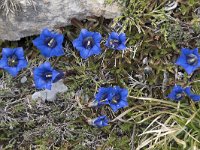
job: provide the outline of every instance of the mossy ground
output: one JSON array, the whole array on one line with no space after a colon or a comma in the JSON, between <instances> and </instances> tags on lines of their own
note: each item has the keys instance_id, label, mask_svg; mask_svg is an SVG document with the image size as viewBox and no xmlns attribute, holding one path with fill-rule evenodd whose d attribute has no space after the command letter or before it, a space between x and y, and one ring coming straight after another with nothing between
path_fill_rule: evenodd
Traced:
<instances>
[{"instance_id":1,"label":"mossy ground","mask_svg":"<svg viewBox=\"0 0 200 150\"><path fill-rule=\"evenodd\" d=\"M125 8L121 17L116 18L114 21L96 17L89 17L85 20L80 22L75 19L71 21L73 25L56 30L65 34L64 49L65 47L65 56L49 59L54 67L65 71L64 83L68 86L69 90L65 94L60 94L55 102L32 101L31 96L36 90L33 85L32 69L47 60L39 55L39 51L33 46L32 41L35 37L28 37L16 42L0 41L0 50L4 47L24 47L29 64L28 68L21 71L19 75L15 78L10 77L6 72L0 69L0 118L1 122L0 127L0 146L4 149L64 149L85 150L89 149L110 150L146 149L165 150L174 149L187 150L200 149L200 114L199 103L195 103L187 98L178 103L170 101L166 96L175 83L183 86L192 85L195 92L200 95L199 71L188 77L183 69L174 65L174 63L179 55L181 47L193 48L200 47L200 2L197 0L179 0L176 8L170 11L165 11L167 0L160 1L150 0L139 1L139 0L118 1ZM122 109L115 113L107 106L100 108L87 108L87 104L94 99L94 96L100 86L109 86L111 85L117 85L129 89L129 107ZM92 30L100 32L103 37L102 46L103 52L100 56L91 57L86 60L82 60L77 52L72 46L71 42L79 33L82 27ZM127 38L127 50L123 52L115 51L107 49L103 44L107 36L110 31L126 32ZM89 126L86 122L86 118L93 118L105 113L110 119L110 126L100 129ZM24 85L20 81L25 75L28 79ZM109 0L108 3L112 3L114 0Z\"/></svg>"}]
</instances>

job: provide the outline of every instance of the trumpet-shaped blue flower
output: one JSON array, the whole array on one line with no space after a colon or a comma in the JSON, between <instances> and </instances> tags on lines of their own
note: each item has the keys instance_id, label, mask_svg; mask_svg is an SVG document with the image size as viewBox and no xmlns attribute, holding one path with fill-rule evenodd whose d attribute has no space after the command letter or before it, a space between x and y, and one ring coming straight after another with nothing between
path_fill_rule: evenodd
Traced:
<instances>
[{"instance_id":1,"label":"trumpet-shaped blue flower","mask_svg":"<svg viewBox=\"0 0 200 150\"><path fill-rule=\"evenodd\" d=\"M109 36L107 40L105 45L110 48L114 49L115 50L125 50L126 48L125 41L126 43L126 37L125 33L117 34L119 33L113 32L109 35Z\"/></svg>"},{"instance_id":2,"label":"trumpet-shaped blue flower","mask_svg":"<svg viewBox=\"0 0 200 150\"><path fill-rule=\"evenodd\" d=\"M17 48L12 49L10 48L3 48L2 53L2 59L0 61L0 68L4 69L5 70L14 77L16 77L19 71L22 69L27 67L28 63L24 56L24 53L23 48L19 47Z\"/></svg>"},{"instance_id":3,"label":"trumpet-shaped blue flower","mask_svg":"<svg viewBox=\"0 0 200 150\"><path fill-rule=\"evenodd\" d=\"M50 31L46 28L45 28L40 35L40 36L33 40L33 43L40 51L43 56L48 58L54 56L60 56L64 55L64 51L62 45L64 37L62 34L60 34L53 32Z\"/></svg>"},{"instance_id":4,"label":"trumpet-shaped blue flower","mask_svg":"<svg viewBox=\"0 0 200 150\"><path fill-rule=\"evenodd\" d=\"M99 89L99 90L95 97L96 102L95 100L96 104L97 102L97 106L101 106L107 104L109 104L111 99L113 98L113 88L111 87L106 87L108 88L102 87L100 88Z\"/></svg>"},{"instance_id":5,"label":"trumpet-shaped blue flower","mask_svg":"<svg viewBox=\"0 0 200 150\"><path fill-rule=\"evenodd\" d=\"M171 92L168 96L169 99L173 100L178 101L182 99L184 94L184 89L180 86L179 85L175 85L171 91Z\"/></svg>"},{"instance_id":6,"label":"trumpet-shaped blue flower","mask_svg":"<svg viewBox=\"0 0 200 150\"><path fill-rule=\"evenodd\" d=\"M98 55L102 52L101 51L100 45L101 39L102 38L100 33L96 32L91 32L85 29L82 29L80 34L78 38L73 41L73 45L77 50L78 51L80 52L80 56L84 59L86 59L91 56L94 55Z\"/></svg>"},{"instance_id":7,"label":"trumpet-shaped blue flower","mask_svg":"<svg viewBox=\"0 0 200 150\"><path fill-rule=\"evenodd\" d=\"M93 126L100 128L106 126L108 126L108 120L107 116L103 115L104 116L100 116L96 118L88 120L88 123Z\"/></svg>"},{"instance_id":8,"label":"trumpet-shaped blue flower","mask_svg":"<svg viewBox=\"0 0 200 150\"><path fill-rule=\"evenodd\" d=\"M182 48L181 51L182 51L180 57L177 59L176 64L182 66L186 71L189 75L198 68L200 67L200 56L198 52L198 48L196 48L192 50L186 48Z\"/></svg>"},{"instance_id":9,"label":"trumpet-shaped blue flower","mask_svg":"<svg viewBox=\"0 0 200 150\"><path fill-rule=\"evenodd\" d=\"M47 89L51 90L52 83L53 83L59 80L59 79L62 74L62 73L52 68L50 63L49 62L45 62L45 63L41 65L37 68L34 69L34 82L37 89Z\"/></svg>"},{"instance_id":10,"label":"trumpet-shaped blue flower","mask_svg":"<svg viewBox=\"0 0 200 150\"><path fill-rule=\"evenodd\" d=\"M113 86L112 95L113 93L112 98L110 101L110 106L115 113L118 109L123 108L128 106L127 98L128 94L128 90L123 88L118 87L120 86L115 86L114 88Z\"/></svg>"},{"instance_id":11,"label":"trumpet-shaped blue flower","mask_svg":"<svg viewBox=\"0 0 200 150\"><path fill-rule=\"evenodd\" d=\"M186 87L184 90L187 96L192 99L192 100L196 102L200 101L200 95L194 94L192 93L191 88L192 87Z\"/></svg>"}]
</instances>

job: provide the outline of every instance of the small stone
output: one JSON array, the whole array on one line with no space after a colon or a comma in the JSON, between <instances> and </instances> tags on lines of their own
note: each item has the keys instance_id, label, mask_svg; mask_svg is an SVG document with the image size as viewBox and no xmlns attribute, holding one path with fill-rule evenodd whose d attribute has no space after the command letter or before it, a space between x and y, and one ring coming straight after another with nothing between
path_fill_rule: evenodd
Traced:
<instances>
[{"instance_id":1,"label":"small stone","mask_svg":"<svg viewBox=\"0 0 200 150\"><path fill-rule=\"evenodd\" d=\"M180 72L178 72L177 75L177 79L179 80L183 80L184 78L184 73Z\"/></svg>"},{"instance_id":2,"label":"small stone","mask_svg":"<svg viewBox=\"0 0 200 150\"><path fill-rule=\"evenodd\" d=\"M27 77L25 76L21 78L21 83L23 84L27 81Z\"/></svg>"},{"instance_id":3,"label":"small stone","mask_svg":"<svg viewBox=\"0 0 200 150\"><path fill-rule=\"evenodd\" d=\"M59 81L53 84L52 86L52 90L58 93L63 93L67 91L68 90L67 86L64 85L63 80L59 80Z\"/></svg>"},{"instance_id":4,"label":"small stone","mask_svg":"<svg viewBox=\"0 0 200 150\"><path fill-rule=\"evenodd\" d=\"M178 2L177 1L173 1L172 3L168 3L165 7L165 11L175 10L173 9L177 8L178 4Z\"/></svg>"},{"instance_id":5,"label":"small stone","mask_svg":"<svg viewBox=\"0 0 200 150\"><path fill-rule=\"evenodd\" d=\"M151 67L150 66L146 66L144 69L144 73L147 74L152 74L153 71Z\"/></svg>"},{"instance_id":6,"label":"small stone","mask_svg":"<svg viewBox=\"0 0 200 150\"><path fill-rule=\"evenodd\" d=\"M145 57L142 62L143 62L144 65L148 65L148 59L149 58Z\"/></svg>"},{"instance_id":7,"label":"small stone","mask_svg":"<svg viewBox=\"0 0 200 150\"><path fill-rule=\"evenodd\" d=\"M47 101L52 102L56 100L57 93L63 93L67 91L68 90L67 86L64 85L63 80L61 80L57 82L52 84L52 86L51 90L45 90L36 92L32 95L32 99L34 100L38 99L42 99L42 101Z\"/></svg>"}]
</instances>

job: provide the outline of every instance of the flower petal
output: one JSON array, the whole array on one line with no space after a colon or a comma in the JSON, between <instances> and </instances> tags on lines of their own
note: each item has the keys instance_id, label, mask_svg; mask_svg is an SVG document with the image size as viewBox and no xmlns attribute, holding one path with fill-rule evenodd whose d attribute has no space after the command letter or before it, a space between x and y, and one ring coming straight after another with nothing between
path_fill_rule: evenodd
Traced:
<instances>
[{"instance_id":1,"label":"flower petal","mask_svg":"<svg viewBox=\"0 0 200 150\"><path fill-rule=\"evenodd\" d=\"M101 48L95 45L94 45L92 49L90 50L89 51L90 55L89 53L90 56L94 54L97 55L99 55L101 52Z\"/></svg>"},{"instance_id":2,"label":"flower petal","mask_svg":"<svg viewBox=\"0 0 200 150\"><path fill-rule=\"evenodd\" d=\"M43 79L39 78L34 78L35 87L38 89L44 89L46 87L46 83Z\"/></svg>"},{"instance_id":3,"label":"flower petal","mask_svg":"<svg viewBox=\"0 0 200 150\"><path fill-rule=\"evenodd\" d=\"M52 84L51 82L47 82L45 85L45 89L51 90Z\"/></svg>"},{"instance_id":4,"label":"flower petal","mask_svg":"<svg viewBox=\"0 0 200 150\"><path fill-rule=\"evenodd\" d=\"M118 109L117 105L113 104L110 104L110 106L115 113Z\"/></svg>"},{"instance_id":5,"label":"flower petal","mask_svg":"<svg viewBox=\"0 0 200 150\"><path fill-rule=\"evenodd\" d=\"M8 73L12 75L14 77L16 77L18 73L18 71L16 67L7 67L3 68L7 71L8 71Z\"/></svg>"},{"instance_id":6,"label":"flower petal","mask_svg":"<svg viewBox=\"0 0 200 150\"><path fill-rule=\"evenodd\" d=\"M81 38L79 38L75 39L72 43L73 43L73 47L74 47L79 51L81 51L77 48L79 47L83 47L82 40L79 39Z\"/></svg>"},{"instance_id":7,"label":"flower petal","mask_svg":"<svg viewBox=\"0 0 200 150\"><path fill-rule=\"evenodd\" d=\"M7 61L8 61L6 57L5 57L1 59L0 62L0 68L8 67Z\"/></svg>"},{"instance_id":8,"label":"flower petal","mask_svg":"<svg viewBox=\"0 0 200 150\"><path fill-rule=\"evenodd\" d=\"M114 32L111 32L110 37L111 39L115 39L119 40L119 36L118 33Z\"/></svg>"},{"instance_id":9,"label":"flower petal","mask_svg":"<svg viewBox=\"0 0 200 150\"><path fill-rule=\"evenodd\" d=\"M52 82L54 83L58 81L64 77L64 73L61 71L57 71L59 74L54 78Z\"/></svg>"},{"instance_id":10,"label":"flower petal","mask_svg":"<svg viewBox=\"0 0 200 150\"><path fill-rule=\"evenodd\" d=\"M17 69L18 67L20 71L22 68L26 68L28 64L27 60L23 59L24 60L19 60L17 67Z\"/></svg>"},{"instance_id":11,"label":"flower petal","mask_svg":"<svg viewBox=\"0 0 200 150\"><path fill-rule=\"evenodd\" d=\"M17 59L24 59L24 52L22 47L17 48L13 49L14 50L14 54L19 58Z\"/></svg>"},{"instance_id":12,"label":"flower petal","mask_svg":"<svg viewBox=\"0 0 200 150\"><path fill-rule=\"evenodd\" d=\"M92 125L100 128L108 125L108 120L106 116L104 115L102 116L100 116L94 119L93 120L92 122L94 123Z\"/></svg>"},{"instance_id":13,"label":"flower petal","mask_svg":"<svg viewBox=\"0 0 200 150\"><path fill-rule=\"evenodd\" d=\"M2 51L2 55L8 57L12 55L13 55L14 52L13 49L9 48L3 48Z\"/></svg>"},{"instance_id":14,"label":"flower petal","mask_svg":"<svg viewBox=\"0 0 200 150\"><path fill-rule=\"evenodd\" d=\"M186 67L187 63L186 60L186 56L184 55L182 55L177 59L176 64L177 65L181 65L179 66L185 65Z\"/></svg>"},{"instance_id":15,"label":"flower petal","mask_svg":"<svg viewBox=\"0 0 200 150\"><path fill-rule=\"evenodd\" d=\"M65 37L61 34L57 34L55 38L56 38L56 41L58 45L62 45L64 38Z\"/></svg>"},{"instance_id":16,"label":"flower petal","mask_svg":"<svg viewBox=\"0 0 200 150\"><path fill-rule=\"evenodd\" d=\"M51 57L51 51L52 49L51 48L44 45L41 45L36 48L40 49L40 52L43 56L48 58Z\"/></svg>"},{"instance_id":17,"label":"flower petal","mask_svg":"<svg viewBox=\"0 0 200 150\"><path fill-rule=\"evenodd\" d=\"M110 39L107 39L105 45L106 47L110 48L110 43L109 45Z\"/></svg>"},{"instance_id":18,"label":"flower petal","mask_svg":"<svg viewBox=\"0 0 200 150\"><path fill-rule=\"evenodd\" d=\"M200 101L200 95L194 94L192 93L191 88L192 87L186 87L184 90L187 96L192 99L192 100L196 102L199 101Z\"/></svg>"},{"instance_id":19,"label":"flower petal","mask_svg":"<svg viewBox=\"0 0 200 150\"><path fill-rule=\"evenodd\" d=\"M126 48L127 47L123 44L120 44L117 48L117 50L125 50Z\"/></svg>"},{"instance_id":20,"label":"flower petal","mask_svg":"<svg viewBox=\"0 0 200 150\"><path fill-rule=\"evenodd\" d=\"M90 51L86 49L82 49L80 52L80 56L84 59L87 59L90 55Z\"/></svg>"},{"instance_id":21,"label":"flower petal","mask_svg":"<svg viewBox=\"0 0 200 150\"><path fill-rule=\"evenodd\" d=\"M51 64L48 62L46 62L42 64L41 67L42 68L43 68L47 69L52 70Z\"/></svg>"},{"instance_id":22,"label":"flower petal","mask_svg":"<svg viewBox=\"0 0 200 150\"><path fill-rule=\"evenodd\" d=\"M119 105L121 109L122 108L127 107L128 106L128 102L126 101L120 101ZM119 109L119 108L118 107L118 109Z\"/></svg>"},{"instance_id":23,"label":"flower petal","mask_svg":"<svg viewBox=\"0 0 200 150\"><path fill-rule=\"evenodd\" d=\"M177 98L177 96L176 98L177 93L181 94L185 91L184 90L181 86L177 85L175 85L168 96L167 97L172 100L178 101L182 99L182 97Z\"/></svg>"},{"instance_id":24,"label":"flower petal","mask_svg":"<svg viewBox=\"0 0 200 150\"><path fill-rule=\"evenodd\" d=\"M199 48L195 48L194 50L193 48L193 54L196 54L194 55L199 56L198 49Z\"/></svg>"},{"instance_id":25,"label":"flower petal","mask_svg":"<svg viewBox=\"0 0 200 150\"><path fill-rule=\"evenodd\" d=\"M34 46L35 46L39 49L38 47L44 45L44 39L40 37L38 37L32 41Z\"/></svg>"},{"instance_id":26,"label":"flower petal","mask_svg":"<svg viewBox=\"0 0 200 150\"><path fill-rule=\"evenodd\" d=\"M49 37L50 36L51 38L52 34L51 32L48 28L44 28L42 31L42 33L40 35L44 37Z\"/></svg>"},{"instance_id":27,"label":"flower petal","mask_svg":"<svg viewBox=\"0 0 200 150\"><path fill-rule=\"evenodd\" d=\"M50 55L51 56L60 56L64 55L64 51L62 47L62 46L59 45L57 46L53 49L51 50Z\"/></svg>"},{"instance_id":28,"label":"flower petal","mask_svg":"<svg viewBox=\"0 0 200 150\"><path fill-rule=\"evenodd\" d=\"M127 97L128 95L128 90L126 89L121 89L121 96L123 97Z\"/></svg>"},{"instance_id":29,"label":"flower petal","mask_svg":"<svg viewBox=\"0 0 200 150\"><path fill-rule=\"evenodd\" d=\"M100 33L96 32L93 34L94 43L95 41L96 45L98 43L99 46L102 38L102 37Z\"/></svg>"},{"instance_id":30,"label":"flower petal","mask_svg":"<svg viewBox=\"0 0 200 150\"><path fill-rule=\"evenodd\" d=\"M53 70L52 73L52 81L54 82L58 75L59 77L60 74L61 73L55 70Z\"/></svg>"},{"instance_id":31,"label":"flower petal","mask_svg":"<svg viewBox=\"0 0 200 150\"><path fill-rule=\"evenodd\" d=\"M186 68L184 68L189 76L190 75L194 72L192 71L194 71L197 69L193 66L188 65Z\"/></svg>"},{"instance_id":32,"label":"flower petal","mask_svg":"<svg viewBox=\"0 0 200 150\"><path fill-rule=\"evenodd\" d=\"M89 31L86 29L82 29L80 35L80 36L83 40L85 37L89 37L93 35L94 33Z\"/></svg>"},{"instance_id":33,"label":"flower petal","mask_svg":"<svg viewBox=\"0 0 200 150\"><path fill-rule=\"evenodd\" d=\"M192 51L190 49L186 48L182 48L181 50L182 54L186 55L186 56L192 53Z\"/></svg>"},{"instance_id":34,"label":"flower petal","mask_svg":"<svg viewBox=\"0 0 200 150\"><path fill-rule=\"evenodd\" d=\"M127 42L126 41L126 37L125 33L121 33L119 36L120 41L123 43Z\"/></svg>"}]
</instances>

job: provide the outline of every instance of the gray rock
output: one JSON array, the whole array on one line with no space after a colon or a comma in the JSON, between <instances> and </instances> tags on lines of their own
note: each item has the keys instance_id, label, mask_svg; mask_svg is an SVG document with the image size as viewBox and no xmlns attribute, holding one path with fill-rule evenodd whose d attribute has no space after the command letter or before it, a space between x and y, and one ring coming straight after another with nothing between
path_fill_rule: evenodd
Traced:
<instances>
[{"instance_id":1,"label":"gray rock","mask_svg":"<svg viewBox=\"0 0 200 150\"><path fill-rule=\"evenodd\" d=\"M23 37L39 34L43 28L47 27L51 29L65 26L70 24L70 21L73 17L81 20L86 18L86 16L92 16L90 15L101 16L101 15L107 18L113 18L120 15L120 9L117 4L107 5L105 3L106 0L0 0L0 39L5 40L18 40Z\"/></svg>"},{"instance_id":2,"label":"gray rock","mask_svg":"<svg viewBox=\"0 0 200 150\"><path fill-rule=\"evenodd\" d=\"M62 80L59 81L53 84L51 90L45 90L37 92L35 92L32 96L32 98L33 100L42 99L42 101L51 101L51 102L56 100L56 97L57 93L63 93L67 91L68 90L67 86L64 85Z\"/></svg>"}]
</instances>

